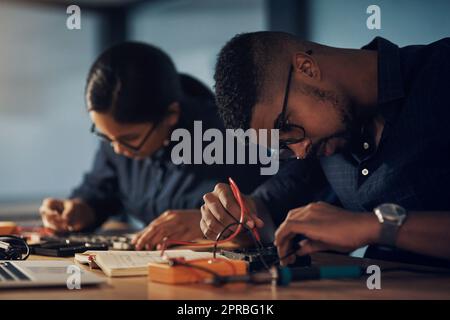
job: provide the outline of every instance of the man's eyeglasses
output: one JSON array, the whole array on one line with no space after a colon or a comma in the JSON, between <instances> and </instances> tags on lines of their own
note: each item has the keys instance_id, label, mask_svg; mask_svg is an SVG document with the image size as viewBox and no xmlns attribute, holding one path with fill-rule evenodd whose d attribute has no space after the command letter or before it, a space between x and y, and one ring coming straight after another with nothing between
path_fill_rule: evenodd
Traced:
<instances>
[{"instance_id":1,"label":"man's eyeglasses","mask_svg":"<svg viewBox=\"0 0 450 320\"><path fill-rule=\"evenodd\" d=\"M150 136L153 132L157 125L153 125L148 131L142 140L139 144L140 145L134 146L132 145L123 141L115 140L113 140L104 134L96 130L95 124L92 124L91 129L91 133L92 133L101 139L111 144L114 143L118 143L126 148L130 150L134 153L138 153L142 148Z\"/></svg>"},{"instance_id":2,"label":"man's eyeglasses","mask_svg":"<svg viewBox=\"0 0 450 320\"><path fill-rule=\"evenodd\" d=\"M288 146L294 144L302 142L305 139L306 135L305 129L301 126L294 124L290 124L286 116L288 104L288 100L292 75L294 69L291 64L288 75L284 98L282 110L281 112L275 121L274 128L280 130L280 135L282 135L286 138L279 138L279 149L288 149ZM306 53L310 55L313 53L310 49Z\"/></svg>"}]
</instances>

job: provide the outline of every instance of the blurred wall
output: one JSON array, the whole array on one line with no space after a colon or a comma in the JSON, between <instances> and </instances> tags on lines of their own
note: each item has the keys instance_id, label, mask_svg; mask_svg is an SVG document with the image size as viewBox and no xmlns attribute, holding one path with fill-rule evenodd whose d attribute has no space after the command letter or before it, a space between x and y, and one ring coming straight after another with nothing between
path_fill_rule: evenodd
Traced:
<instances>
[{"instance_id":1,"label":"blurred wall","mask_svg":"<svg viewBox=\"0 0 450 320\"><path fill-rule=\"evenodd\" d=\"M46 196L65 197L81 180L82 174L90 168L97 142L89 132L90 122L86 112L83 96L85 80L89 67L98 53L100 17L82 9L82 30L70 31L66 29L66 15L64 7L20 5L0 2L0 206L5 203L40 198ZM217 52L227 39L239 32L265 29L264 0L225 0L219 1L199 0L150 2L139 6L128 15L129 39L149 42L161 47L171 55L180 71L195 74L211 87L213 67Z\"/></svg>"},{"instance_id":2,"label":"blurred wall","mask_svg":"<svg viewBox=\"0 0 450 320\"><path fill-rule=\"evenodd\" d=\"M82 31L67 31L65 7L60 8L23 5L1 2L0 7L0 201L15 200L40 197L48 195L63 196L67 194L71 187L80 181L81 173L89 167L91 162L95 143L89 132L88 114L85 112L83 95L85 78L88 69L96 54L96 18L89 14L82 14Z\"/></svg>"},{"instance_id":3,"label":"blurred wall","mask_svg":"<svg viewBox=\"0 0 450 320\"><path fill-rule=\"evenodd\" d=\"M310 16L310 25L309 36L310 40L333 46L358 48L368 43L376 36L382 36L401 46L412 44L426 44L450 35L450 0L431 0L427 1L419 0L345 0L309 0L308 4ZM377 4L381 10L381 30L369 30L366 26L366 21L369 16L366 12L367 6Z\"/></svg>"},{"instance_id":4,"label":"blurred wall","mask_svg":"<svg viewBox=\"0 0 450 320\"><path fill-rule=\"evenodd\" d=\"M130 22L130 39L148 42L160 47L170 54L174 60L179 71L189 73L196 76L209 86L213 86L213 70L217 54L226 41L237 33L266 30L266 1L262 0L173 0L146 4L140 6L133 13Z\"/></svg>"}]
</instances>

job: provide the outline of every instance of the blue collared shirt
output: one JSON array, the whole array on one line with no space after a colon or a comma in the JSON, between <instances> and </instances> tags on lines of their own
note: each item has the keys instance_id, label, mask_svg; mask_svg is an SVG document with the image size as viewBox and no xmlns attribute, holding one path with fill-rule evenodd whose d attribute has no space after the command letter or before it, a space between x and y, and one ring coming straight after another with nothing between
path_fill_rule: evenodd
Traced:
<instances>
[{"instance_id":1,"label":"blue collared shirt","mask_svg":"<svg viewBox=\"0 0 450 320\"><path fill-rule=\"evenodd\" d=\"M355 137L351 150L318 159L322 173L310 177L308 182L299 178L305 170L310 172L309 166L315 167L315 164L292 164L298 167L296 172L281 169L279 174L256 190L254 194L267 204L271 212L275 215L274 220L280 222L287 210L317 199L317 194L312 194L308 183L320 181L324 184L328 183L343 208L353 211L369 212L382 203L396 203L411 211L450 211L450 84L450 37L427 45L414 45L401 48L385 39L378 37L362 49L378 51L378 106L385 120L385 125L379 145L375 148L374 138L363 134L359 137ZM381 249L373 247L368 252L372 257L387 258L387 254L379 253ZM391 255L393 259L410 261L418 259L402 259L410 254L398 251ZM289 189L275 188L281 182L289 185ZM288 199L290 203L277 203L277 199ZM277 206L284 208L284 211L276 211Z\"/></svg>"}]
</instances>

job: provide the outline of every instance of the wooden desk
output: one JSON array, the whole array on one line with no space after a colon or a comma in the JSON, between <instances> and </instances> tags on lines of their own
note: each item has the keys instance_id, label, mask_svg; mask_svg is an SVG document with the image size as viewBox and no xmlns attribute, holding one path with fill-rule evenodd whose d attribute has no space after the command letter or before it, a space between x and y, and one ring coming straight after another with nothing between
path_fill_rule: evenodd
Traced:
<instances>
[{"instance_id":1,"label":"wooden desk","mask_svg":"<svg viewBox=\"0 0 450 320\"><path fill-rule=\"evenodd\" d=\"M403 271L382 273L381 280L381 290L369 290L366 285L367 275L359 279L307 281L294 283L287 287L273 287L269 285L231 284L220 288L204 285L168 285L148 282L146 277L108 278L107 283L97 287L84 287L80 290L69 290L65 288L41 288L4 290L0 292L0 300L11 299L84 299L92 300L99 299L168 299L172 300L181 299L215 299L219 300L242 299L372 299L450 299L450 276L412 273ZM313 263L318 265L337 264L359 264L364 265L377 264L383 267L400 266L402 265L365 259L354 258L338 255L321 253L313 255ZM55 258L32 256L31 259L53 259Z\"/></svg>"}]
</instances>

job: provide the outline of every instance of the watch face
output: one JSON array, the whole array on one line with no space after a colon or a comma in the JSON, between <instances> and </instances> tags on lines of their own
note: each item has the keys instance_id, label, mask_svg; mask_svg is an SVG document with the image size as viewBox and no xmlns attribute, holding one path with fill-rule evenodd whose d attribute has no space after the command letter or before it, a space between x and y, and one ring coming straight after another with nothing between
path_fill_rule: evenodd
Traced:
<instances>
[{"instance_id":1,"label":"watch face","mask_svg":"<svg viewBox=\"0 0 450 320\"><path fill-rule=\"evenodd\" d=\"M398 205L394 204L386 203L388 204L383 204L378 207L382 215L384 220L393 222L397 223L402 221L401 220L406 216L406 212L404 208Z\"/></svg>"}]
</instances>

